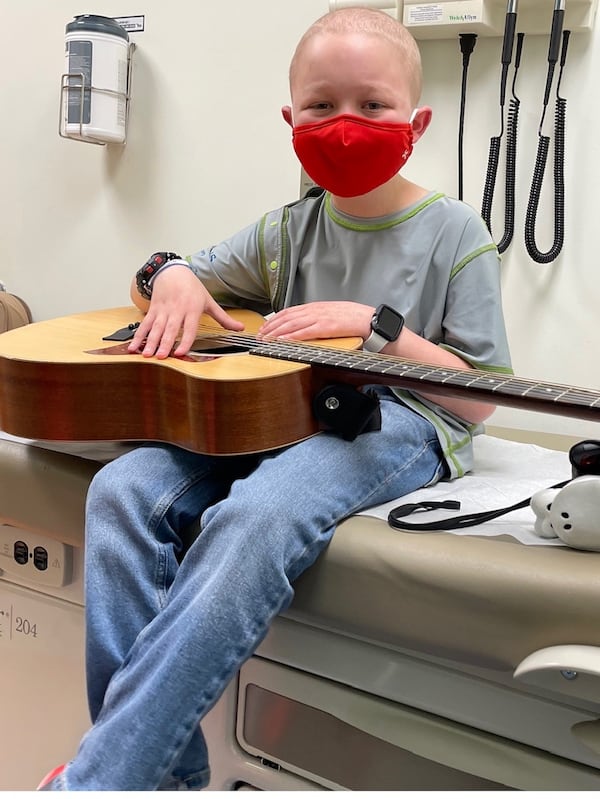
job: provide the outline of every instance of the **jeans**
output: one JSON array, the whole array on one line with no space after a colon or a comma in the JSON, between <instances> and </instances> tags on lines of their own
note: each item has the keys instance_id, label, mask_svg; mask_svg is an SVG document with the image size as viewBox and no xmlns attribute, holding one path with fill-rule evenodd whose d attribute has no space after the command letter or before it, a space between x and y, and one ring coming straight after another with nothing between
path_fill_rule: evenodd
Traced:
<instances>
[{"instance_id":1,"label":"jeans","mask_svg":"<svg viewBox=\"0 0 600 799\"><path fill-rule=\"evenodd\" d=\"M327 432L273 453L225 458L201 455L166 445L142 446L106 465L93 479L87 503L86 567L87 681L92 725L73 760L51 786L53 790L120 790L199 789L209 782L208 754L199 723L240 667L262 641L273 618L292 602L294 580L312 563L329 542L339 521L371 505L382 503L438 480L444 470L438 438L431 423L400 404L386 388L380 388L382 431L364 433L351 443ZM186 550L183 532L200 517L201 532Z\"/></svg>"}]
</instances>

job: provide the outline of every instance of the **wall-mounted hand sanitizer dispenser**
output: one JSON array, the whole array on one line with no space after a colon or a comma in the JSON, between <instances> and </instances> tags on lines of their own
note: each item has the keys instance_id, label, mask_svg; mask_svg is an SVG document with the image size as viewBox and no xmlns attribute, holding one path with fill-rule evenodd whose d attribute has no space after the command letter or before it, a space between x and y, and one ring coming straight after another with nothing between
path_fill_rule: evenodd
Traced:
<instances>
[{"instance_id":1,"label":"wall-mounted hand sanitizer dispenser","mask_svg":"<svg viewBox=\"0 0 600 799\"><path fill-rule=\"evenodd\" d=\"M59 132L61 136L99 144L114 143L125 144L126 136L130 74L130 45L128 32L111 18L92 14L78 15L66 25L65 46L65 72L62 77Z\"/></svg>"}]
</instances>

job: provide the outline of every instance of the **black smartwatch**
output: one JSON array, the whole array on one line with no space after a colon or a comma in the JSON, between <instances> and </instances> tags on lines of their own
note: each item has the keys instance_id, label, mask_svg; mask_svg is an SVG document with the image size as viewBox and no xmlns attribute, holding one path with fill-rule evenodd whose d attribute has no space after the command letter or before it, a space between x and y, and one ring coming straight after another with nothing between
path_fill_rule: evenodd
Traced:
<instances>
[{"instance_id":1,"label":"black smartwatch","mask_svg":"<svg viewBox=\"0 0 600 799\"><path fill-rule=\"evenodd\" d=\"M153 254L139 270L136 274L136 286L141 296L149 300L152 296L151 285L152 280L161 268L171 261L182 261L181 256L171 252L158 252Z\"/></svg>"},{"instance_id":2,"label":"black smartwatch","mask_svg":"<svg viewBox=\"0 0 600 799\"><path fill-rule=\"evenodd\" d=\"M367 339L363 342L363 350L371 352L379 352L389 343L396 340L399 336L403 328L405 321L403 315L398 312L391 307L385 304L381 304L377 308L371 320L371 333Z\"/></svg>"}]
</instances>

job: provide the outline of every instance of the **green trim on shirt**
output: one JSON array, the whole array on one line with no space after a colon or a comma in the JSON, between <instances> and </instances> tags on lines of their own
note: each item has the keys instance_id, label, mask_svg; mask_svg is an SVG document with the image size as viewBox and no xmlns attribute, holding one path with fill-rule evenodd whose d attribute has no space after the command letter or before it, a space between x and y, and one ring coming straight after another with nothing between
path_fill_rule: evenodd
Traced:
<instances>
[{"instance_id":1,"label":"green trim on shirt","mask_svg":"<svg viewBox=\"0 0 600 799\"><path fill-rule=\"evenodd\" d=\"M281 246L279 262L277 273L277 281L274 296L273 294L272 304L275 311L281 310L283 306L289 279L290 267L290 243L288 229L289 209L286 205L283 210L281 225Z\"/></svg>"},{"instance_id":2,"label":"green trim on shirt","mask_svg":"<svg viewBox=\"0 0 600 799\"><path fill-rule=\"evenodd\" d=\"M265 249L265 229L267 217L266 213L260 221L258 232L258 240L259 262L265 285L268 289L269 283L267 273L267 269Z\"/></svg>"},{"instance_id":3,"label":"green trim on shirt","mask_svg":"<svg viewBox=\"0 0 600 799\"><path fill-rule=\"evenodd\" d=\"M492 243L478 249L471 253L455 266L451 271L449 280L452 280L463 268L480 255L497 249L496 244Z\"/></svg>"},{"instance_id":4,"label":"green trim on shirt","mask_svg":"<svg viewBox=\"0 0 600 799\"><path fill-rule=\"evenodd\" d=\"M406 213L399 217L395 217L386 221L367 223L351 222L346 216L340 216L333 206L331 200L331 194L327 193L325 197L325 209L329 217L337 224L347 229L360 232L383 230L391 228L409 219L434 202L444 197L444 193L437 193L430 196Z\"/></svg>"}]
</instances>

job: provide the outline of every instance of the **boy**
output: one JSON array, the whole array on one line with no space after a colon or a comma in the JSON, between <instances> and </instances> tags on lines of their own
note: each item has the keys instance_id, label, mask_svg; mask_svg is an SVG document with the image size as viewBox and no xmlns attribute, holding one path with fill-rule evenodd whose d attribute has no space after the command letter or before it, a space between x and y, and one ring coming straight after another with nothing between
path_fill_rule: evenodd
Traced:
<instances>
[{"instance_id":1,"label":"boy","mask_svg":"<svg viewBox=\"0 0 600 799\"><path fill-rule=\"evenodd\" d=\"M481 402L423 396L377 386L382 420L379 431L364 432L351 442L328 432L269 454L213 458L164 445L143 446L105 466L90 487L87 512L86 585L88 689L92 726L73 761L47 777L41 787L56 790L145 790L204 787L209 779L207 753L199 722L267 632L270 621L292 601L294 580L320 555L341 520L367 506L385 502L445 477L458 477L471 466L471 436L494 407ZM366 9L343 9L323 16L302 37L290 66L291 107L282 109L301 163L325 193L266 215L263 220L186 262L173 253L159 255L137 273L131 297L146 313L129 349L160 358L187 353L203 311L232 331L242 328L221 306L241 305L275 313L261 328L260 336L298 339L361 336L368 350L454 367L511 371L500 302L498 254L481 219L469 207L407 181L398 172L432 118L430 108L417 108L421 78L418 48L405 29L385 13ZM201 515L201 533L182 558L184 530Z\"/></svg>"}]
</instances>

